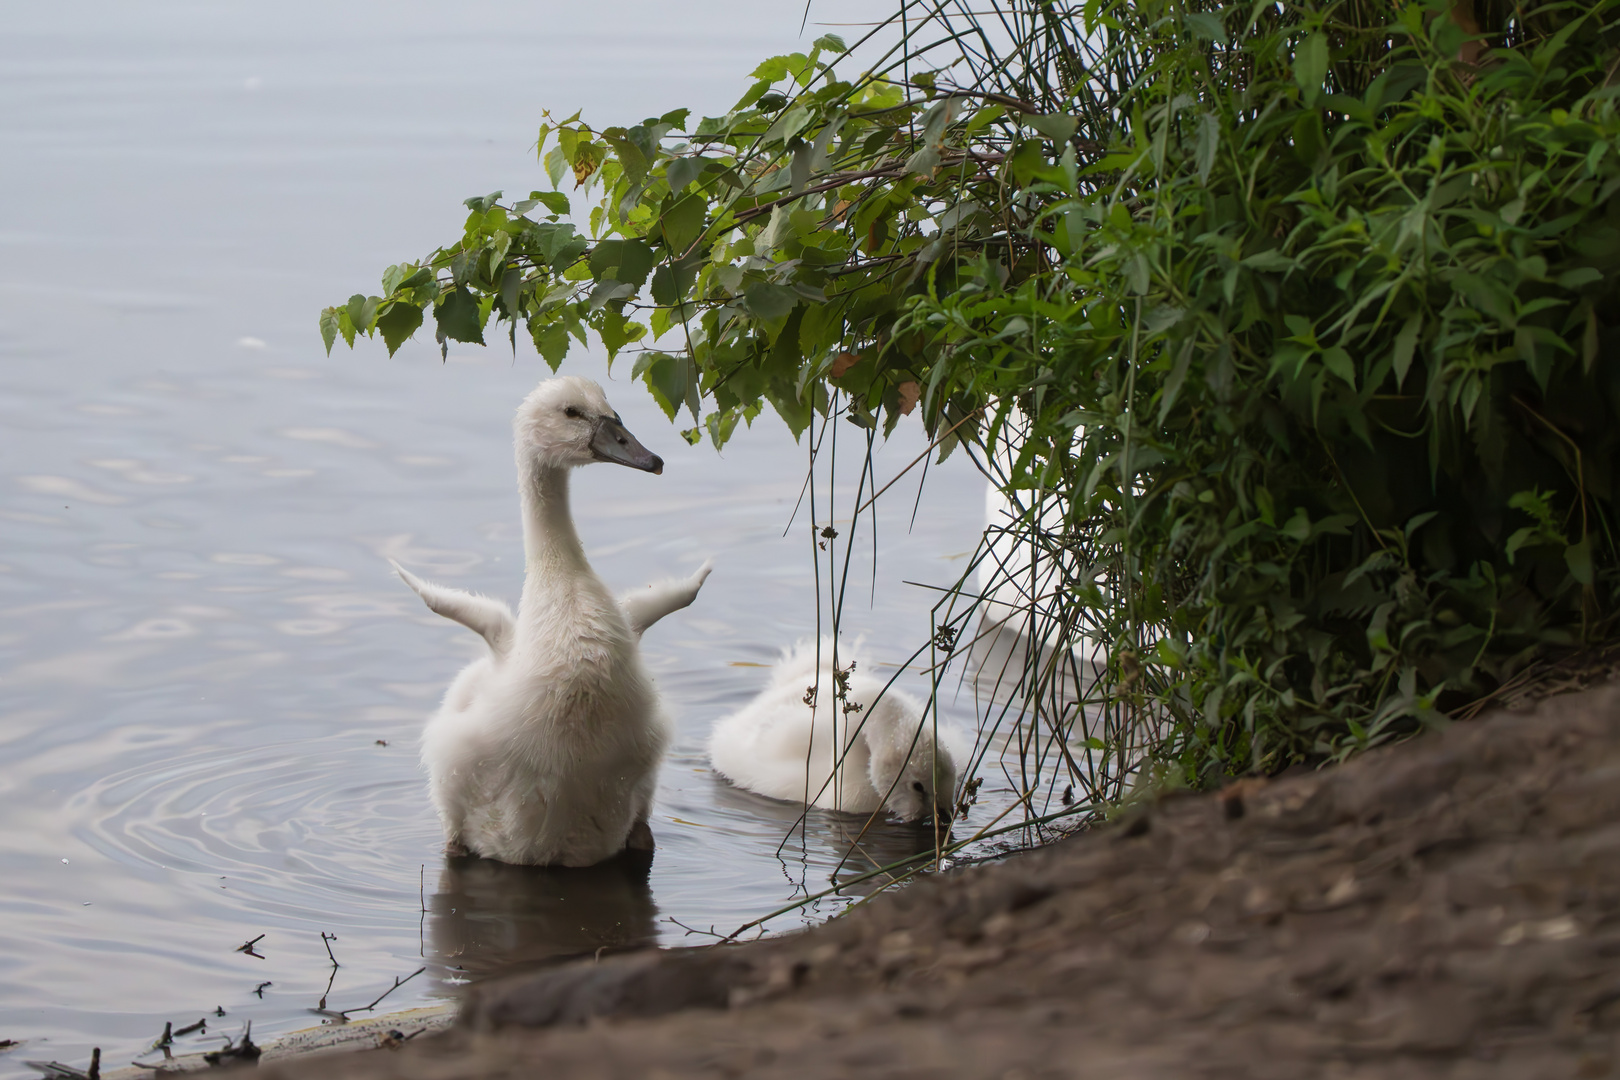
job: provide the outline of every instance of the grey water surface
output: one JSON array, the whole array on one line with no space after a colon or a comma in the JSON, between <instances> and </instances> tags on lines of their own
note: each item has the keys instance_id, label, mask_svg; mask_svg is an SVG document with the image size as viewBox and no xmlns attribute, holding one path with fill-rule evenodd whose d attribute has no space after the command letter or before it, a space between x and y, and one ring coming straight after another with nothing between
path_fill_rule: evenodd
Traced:
<instances>
[{"instance_id":1,"label":"grey water surface","mask_svg":"<svg viewBox=\"0 0 1620 1080\"><path fill-rule=\"evenodd\" d=\"M788 530L805 477L806 449L769 415L724 451L686 446L643 389L595 353L570 356L566 369L601 378L632 431L669 462L663 476L592 466L576 483L575 514L598 573L623 590L717 560L699 602L650 631L643 648L681 734L662 774L652 872L559 873L445 859L416 758L416 735L446 682L479 648L474 636L430 614L386 569L390 557L437 581L515 599L522 567L508 418L545 369L529 347L456 348L444 364L429 339L388 358L378 342L324 356L316 328L319 308L377 288L378 272L458 234L463 197L543 186L531 148L542 108L623 124L682 105L718 114L743 92L753 63L826 32L816 22L870 18L870 5L818 2L802 37L797 0L589 5L554 2L89 2L6 6L0 53L0 1033L25 1045L0 1055L0 1077L28 1075L21 1058L129 1061L170 1021L233 1036L250 1017L256 1039L319 1022L311 1006L358 1007L422 966L384 1005L406 1008L501 967L640 942L696 942L683 927L727 930L826 884L861 822L818 813L785 845L796 811L731 789L708 770L700 746L710 723L760 686L776 653L818 625L811 525L847 522L860 462L860 432L845 424L831 510L826 472ZM982 481L960 455L930 468L911 529L917 469L880 502L877 537L859 529L843 620L877 662L898 663L927 636L932 593L904 582L953 583L982 528ZM864 835L854 870L915 850L928 839L891 825ZM911 424L875 454L880 481L897 474L925 445ZM770 924L778 931L825 917L847 901L835 898Z\"/></svg>"}]
</instances>

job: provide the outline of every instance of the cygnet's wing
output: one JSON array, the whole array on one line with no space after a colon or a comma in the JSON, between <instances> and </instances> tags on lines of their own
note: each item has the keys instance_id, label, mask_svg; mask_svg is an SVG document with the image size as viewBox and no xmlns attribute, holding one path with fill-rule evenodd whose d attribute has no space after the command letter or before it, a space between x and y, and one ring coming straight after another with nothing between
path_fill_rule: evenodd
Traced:
<instances>
[{"instance_id":1,"label":"cygnet's wing","mask_svg":"<svg viewBox=\"0 0 1620 1080\"><path fill-rule=\"evenodd\" d=\"M713 559L707 561L689 578L678 581L667 581L652 585L622 598L621 605L631 628L638 638L645 630L670 613L688 606L692 603L713 567Z\"/></svg>"},{"instance_id":2,"label":"cygnet's wing","mask_svg":"<svg viewBox=\"0 0 1620 1080\"><path fill-rule=\"evenodd\" d=\"M509 607L501 601L460 590L436 585L418 578L393 561L389 560L395 571L423 600L430 610L467 627L482 636L496 656L505 656L514 637L515 619Z\"/></svg>"}]
</instances>

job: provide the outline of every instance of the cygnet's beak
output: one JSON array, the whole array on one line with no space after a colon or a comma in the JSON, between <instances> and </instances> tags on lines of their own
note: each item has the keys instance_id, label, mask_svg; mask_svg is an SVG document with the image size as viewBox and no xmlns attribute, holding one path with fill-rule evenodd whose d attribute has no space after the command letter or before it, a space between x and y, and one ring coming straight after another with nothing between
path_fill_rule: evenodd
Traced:
<instances>
[{"instance_id":1,"label":"cygnet's beak","mask_svg":"<svg viewBox=\"0 0 1620 1080\"><path fill-rule=\"evenodd\" d=\"M617 417L602 417L597 420L589 447L597 460L612 462L660 475L664 464L661 458L644 447L622 424Z\"/></svg>"}]
</instances>

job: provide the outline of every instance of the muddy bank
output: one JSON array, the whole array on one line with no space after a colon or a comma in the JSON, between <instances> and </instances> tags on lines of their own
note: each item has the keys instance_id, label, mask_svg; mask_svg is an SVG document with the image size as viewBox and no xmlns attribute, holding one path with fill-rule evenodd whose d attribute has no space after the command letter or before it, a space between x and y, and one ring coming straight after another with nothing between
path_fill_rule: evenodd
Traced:
<instances>
[{"instance_id":1,"label":"muddy bank","mask_svg":"<svg viewBox=\"0 0 1620 1080\"><path fill-rule=\"evenodd\" d=\"M1544 701L1532 713L1500 714L1404 745L1371 753L1337 770L1240 785L1218 795L1171 798L1121 823L1016 859L921 883L805 934L748 945L609 958L479 985L454 1030L393 1051L269 1068L273 1075L309 1077L813 1077L1602 1077L1620 1073L1620 689L1607 687Z\"/></svg>"}]
</instances>

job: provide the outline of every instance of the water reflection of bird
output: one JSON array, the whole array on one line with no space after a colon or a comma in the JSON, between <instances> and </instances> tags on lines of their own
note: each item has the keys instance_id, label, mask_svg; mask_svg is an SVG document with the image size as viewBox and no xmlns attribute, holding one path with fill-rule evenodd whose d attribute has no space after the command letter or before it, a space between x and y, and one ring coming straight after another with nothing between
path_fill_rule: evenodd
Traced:
<instances>
[{"instance_id":1,"label":"water reflection of bird","mask_svg":"<svg viewBox=\"0 0 1620 1080\"><path fill-rule=\"evenodd\" d=\"M861 670L858 660L834 667L831 644L823 640L819 652L813 642L801 643L782 656L766 688L743 708L717 722L707 746L713 767L739 787L774 798L804 802L822 808L869 814L884 809L907 821L950 822L957 771L947 738L936 738L936 726L914 698Z\"/></svg>"},{"instance_id":2,"label":"water reflection of bird","mask_svg":"<svg viewBox=\"0 0 1620 1080\"><path fill-rule=\"evenodd\" d=\"M501 969L503 973L574 957L656 944L658 912L649 884L650 853L629 851L591 867L571 869L510 865L490 860L465 857L447 857L427 918L434 959L443 967L442 976L452 980L477 978Z\"/></svg>"},{"instance_id":3,"label":"water reflection of bird","mask_svg":"<svg viewBox=\"0 0 1620 1080\"><path fill-rule=\"evenodd\" d=\"M465 851L514 864L588 866L632 846L651 850L652 838L647 822L659 763L671 733L639 656L639 634L661 617L692 602L710 568L706 565L688 580L654 588L618 602L588 564L568 508L571 469L603 460L658 474L664 463L629 434L595 382L574 376L543 381L524 401L513 421L527 560L518 616L500 601L423 582L396 565L395 569L435 612L471 628L486 640L490 654L468 665L454 680L424 733L422 756L451 854Z\"/></svg>"}]
</instances>

